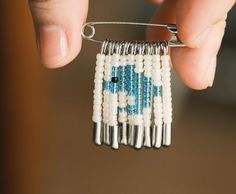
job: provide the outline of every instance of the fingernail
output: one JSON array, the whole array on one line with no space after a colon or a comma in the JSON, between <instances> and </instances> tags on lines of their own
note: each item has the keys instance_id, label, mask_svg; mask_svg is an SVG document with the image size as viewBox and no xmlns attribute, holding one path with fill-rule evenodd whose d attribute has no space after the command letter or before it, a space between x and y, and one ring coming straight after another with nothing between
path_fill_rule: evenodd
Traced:
<instances>
[{"instance_id":1,"label":"fingernail","mask_svg":"<svg viewBox=\"0 0 236 194\"><path fill-rule=\"evenodd\" d=\"M207 78L209 87L212 87L213 86L214 78L215 78L216 66L217 57L215 55L210 61L210 62L207 74Z\"/></svg>"},{"instance_id":2,"label":"fingernail","mask_svg":"<svg viewBox=\"0 0 236 194\"><path fill-rule=\"evenodd\" d=\"M44 26L39 29L38 46L41 59L42 63L47 66L52 68L57 66L57 65L61 60L67 56L67 48L68 50L67 38L65 32L61 27L55 26Z\"/></svg>"},{"instance_id":3,"label":"fingernail","mask_svg":"<svg viewBox=\"0 0 236 194\"><path fill-rule=\"evenodd\" d=\"M208 27L208 28L201 32L196 38L193 42L193 43L195 46L195 48L200 48L201 44L202 45L206 38L209 33L210 29L210 27Z\"/></svg>"}]
</instances>

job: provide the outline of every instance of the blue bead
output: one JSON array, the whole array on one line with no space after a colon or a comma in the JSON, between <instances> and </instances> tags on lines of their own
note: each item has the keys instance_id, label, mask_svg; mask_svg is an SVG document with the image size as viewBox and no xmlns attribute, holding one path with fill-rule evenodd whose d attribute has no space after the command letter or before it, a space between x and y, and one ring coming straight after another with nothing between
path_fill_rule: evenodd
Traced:
<instances>
[{"instance_id":1,"label":"blue bead","mask_svg":"<svg viewBox=\"0 0 236 194\"><path fill-rule=\"evenodd\" d=\"M141 73L135 73L136 91L135 107L135 114L139 115L143 113L143 94L142 96L143 88L143 74Z\"/></svg>"},{"instance_id":2,"label":"blue bead","mask_svg":"<svg viewBox=\"0 0 236 194\"><path fill-rule=\"evenodd\" d=\"M135 65L127 65L126 68L126 86L125 86L128 93L128 97L129 96L135 97L135 75L134 68L135 70ZM129 104L128 107L128 115L134 115L135 113L135 105L130 106Z\"/></svg>"},{"instance_id":3,"label":"blue bead","mask_svg":"<svg viewBox=\"0 0 236 194\"><path fill-rule=\"evenodd\" d=\"M162 86L154 86L153 89L153 95L157 97L160 96L162 96Z\"/></svg>"},{"instance_id":4,"label":"blue bead","mask_svg":"<svg viewBox=\"0 0 236 194\"><path fill-rule=\"evenodd\" d=\"M130 106L132 105L128 105L128 115L134 115L135 113L135 105Z\"/></svg>"},{"instance_id":5,"label":"blue bead","mask_svg":"<svg viewBox=\"0 0 236 194\"><path fill-rule=\"evenodd\" d=\"M109 88L110 82L105 80L104 80L103 84L104 88L104 90L109 90Z\"/></svg>"},{"instance_id":6,"label":"blue bead","mask_svg":"<svg viewBox=\"0 0 236 194\"><path fill-rule=\"evenodd\" d=\"M126 85L126 89L128 92L128 96L134 96L135 94L135 73L134 71L135 65L127 65L127 76Z\"/></svg>"},{"instance_id":7,"label":"blue bead","mask_svg":"<svg viewBox=\"0 0 236 194\"><path fill-rule=\"evenodd\" d=\"M119 91L124 92L126 89L126 84L125 86L126 78L126 66L120 66L119 69Z\"/></svg>"},{"instance_id":8,"label":"blue bead","mask_svg":"<svg viewBox=\"0 0 236 194\"><path fill-rule=\"evenodd\" d=\"M119 107L119 112L126 112L127 111L125 107Z\"/></svg>"},{"instance_id":9,"label":"blue bead","mask_svg":"<svg viewBox=\"0 0 236 194\"><path fill-rule=\"evenodd\" d=\"M146 108L150 108L151 104L151 93L152 79L149 77L144 77L144 96L143 94L144 98L144 105L142 105Z\"/></svg>"}]
</instances>

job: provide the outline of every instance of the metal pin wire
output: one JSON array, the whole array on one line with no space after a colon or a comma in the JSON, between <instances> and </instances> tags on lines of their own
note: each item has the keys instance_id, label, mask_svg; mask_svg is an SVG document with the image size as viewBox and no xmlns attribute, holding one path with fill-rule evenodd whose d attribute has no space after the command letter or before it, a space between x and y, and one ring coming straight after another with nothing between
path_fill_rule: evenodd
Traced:
<instances>
[{"instance_id":1,"label":"metal pin wire","mask_svg":"<svg viewBox=\"0 0 236 194\"><path fill-rule=\"evenodd\" d=\"M166 28L172 35L171 39L168 42L168 47L185 47L185 45L179 40L176 25L172 24L163 24L145 23L127 22L87 22L89 23L85 23L82 27L81 32L82 37L87 40L98 43L102 43L105 41L103 40L99 40L94 38L96 33L96 29L95 26L98 25L125 25L142 26L157 27L162 28ZM86 29L91 31L89 32L91 33L85 33Z\"/></svg>"}]
</instances>

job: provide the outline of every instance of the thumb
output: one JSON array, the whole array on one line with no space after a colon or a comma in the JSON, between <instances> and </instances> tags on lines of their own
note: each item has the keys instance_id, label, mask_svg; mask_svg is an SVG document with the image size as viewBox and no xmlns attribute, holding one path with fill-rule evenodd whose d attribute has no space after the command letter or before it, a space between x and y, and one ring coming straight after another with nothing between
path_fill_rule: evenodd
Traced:
<instances>
[{"instance_id":1,"label":"thumb","mask_svg":"<svg viewBox=\"0 0 236 194\"><path fill-rule=\"evenodd\" d=\"M82 40L80 33L81 27L86 19L88 6L88 0L30 0L29 3L31 10L35 26L37 43L42 64L50 68L55 68L63 66L67 64L73 60L78 54L80 52Z\"/></svg>"},{"instance_id":2,"label":"thumb","mask_svg":"<svg viewBox=\"0 0 236 194\"><path fill-rule=\"evenodd\" d=\"M220 23L226 19L228 11L231 9L235 2L235 0L217 0L219 1L211 0L200 1L198 0L179 0L177 4L176 16L176 20L178 31L179 36L181 41L189 47L193 48L197 48L201 46L205 41L208 36L209 38L209 31L214 28L215 25Z\"/></svg>"}]
</instances>

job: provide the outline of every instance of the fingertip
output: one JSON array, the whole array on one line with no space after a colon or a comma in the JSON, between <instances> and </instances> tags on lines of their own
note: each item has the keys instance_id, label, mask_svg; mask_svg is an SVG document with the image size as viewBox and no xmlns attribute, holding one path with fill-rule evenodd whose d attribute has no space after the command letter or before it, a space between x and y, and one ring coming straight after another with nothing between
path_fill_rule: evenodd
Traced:
<instances>
[{"instance_id":1,"label":"fingertip","mask_svg":"<svg viewBox=\"0 0 236 194\"><path fill-rule=\"evenodd\" d=\"M55 40L55 42L53 45L52 41L54 40L47 40L45 44L41 44L41 49L39 45L39 49L40 57L41 64L48 68L53 69L62 67L68 64L74 60L78 55L80 52L82 44L82 38L80 37L75 38L77 39L72 39L72 37L68 37L70 38L66 38L66 43L64 44L62 40ZM75 42L71 43L70 42L74 40L74 41ZM62 45L67 45L65 46Z\"/></svg>"},{"instance_id":2,"label":"fingertip","mask_svg":"<svg viewBox=\"0 0 236 194\"><path fill-rule=\"evenodd\" d=\"M179 49L172 49L171 55L173 66L180 78L184 83L187 86L192 89L197 90L201 90L205 89L209 87L209 83L206 77L206 69L208 65L206 64L208 59L195 57L198 55L193 53L199 51L194 51L195 49L187 48L183 48Z\"/></svg>"},{"instance_id":3,"label":"fingertip","mask_svg":"<svg viewBox=\"0 0 236 194\"><path fill-rule=\"evenodd\" d=\"M198 83L200 82L192 81L194 82L184 82L187 87L194 90L198 90L198 91L207 89L209 87L207 83L205 82L201 83L203 82Z\"/></svg>"},{"instance_id":4,"label":"fingertip","mask_svg":"<svg viewBox=\"0 0 236 194\"><path fill-rule=\"evenodd\" d=\"M171 55L172 55L173 66L181 79L187 86L193 89L200 90L205 89L208 87L212 87L214 81L216 66L216 57L219 50L224 33L225 21L221 21L211 26L211 27L206 38L203 40L204 44L202 44L200 48L190 48L186 47L178 49L172 49Z\"/></svg>"},{"instance_id":5,"label":"fingertip","mask_svg":"<svg viewBox=\"0 0 236 194\"><path fill-rule=\"evenodd\" d=\"M80 48L77 50L74 51L76 52L71 52L70 54L63 58L58 57L49 59L50 58L45 58L41 57L41 64L50 69L54 69L63 67L72 62L79 54L81 49Z\"/></svg>"},{"instance_id":6,"label":"fingertip","mask_svg":"<svg viewBox=\"0 0 236 194\"><path fill-rule=\"evenodd\" d=\"M69 63L79 54L81 47L82 42L82 38L80 34L81 28L86 19L88 7L88 0L67 0L69 1L59 0L55 1L51 0L43 1L35 0L31 0L30 6L35 26L37 44L39 52L40 59L42 64L49 68L56 68L61 67Z\"/></svg>"},{"instance_id":7,"label":"fingertip","mask_svg":"<svg viewBox=\"0 0 236 194\"><path fill-rule=\"evenodd\" d=\"M184 84L188 87L194 90L203 90L208 88L209 87L210 87L208 82L204 79L203 79L199 76L189 76L189 74L185 74L182 72L178 72L178 74Z\"/></svg>"},{"instance_id":8,"label":"fingertip","mask_svg":"<svg viewBox=\"0 0 236 194\"><path fill-rule=\"evenodd\" d=\"M82 43L81 37L73 37L73 35L68 32L62 27L54 25L47 25L39 28L38 37L38 48L40 56L41 63L45 66L52 69L62 67L71 62L79 53L81 49L81 41Z\"/></svg>"}]
</instances>

